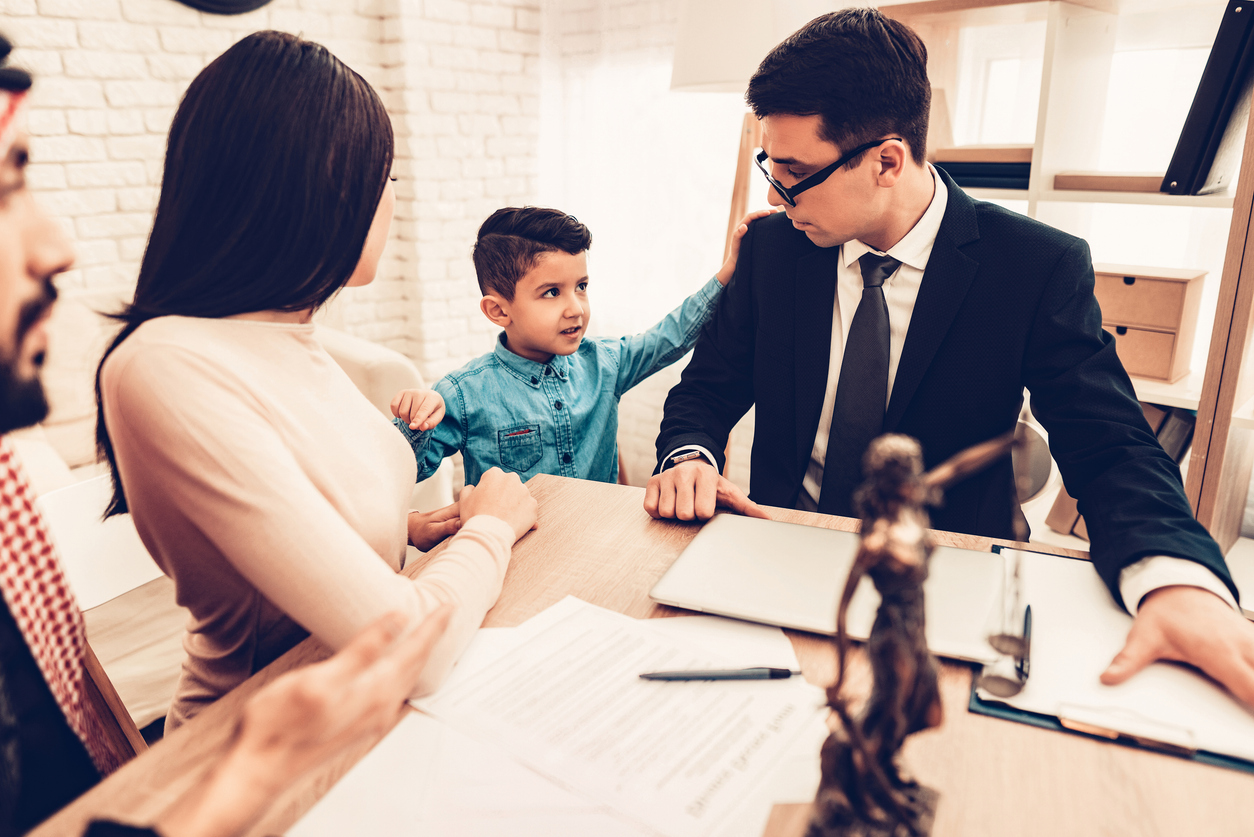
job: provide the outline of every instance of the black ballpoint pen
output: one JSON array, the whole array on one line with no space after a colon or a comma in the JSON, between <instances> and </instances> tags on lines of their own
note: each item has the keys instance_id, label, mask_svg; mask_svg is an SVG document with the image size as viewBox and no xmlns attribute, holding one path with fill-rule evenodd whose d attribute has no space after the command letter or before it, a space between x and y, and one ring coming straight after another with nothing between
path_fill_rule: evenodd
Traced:
<instances>
[{"instance_id":1,"label":"black ballpoint pen","mask_svg":"<svg viewBox=\"0 0 1254 837\"><path fill-rule=\"evenodd\" d=\"M643 673L638 676L646 680L681 681L706 680L737 680L782 679L801 674L801 672L782 668L752 667L742 669L720 670L708 670L664 671Z\"/></svg>"},{"instance_id":2,"label":"black ballpoint pen","mask_svg":"<svg viewBox=\"0 0 1254 837\"><path fill-rule=\"evenodd\" d=\"M1022 654L1016 662L1016 664L1021 680L1025 680L1029 677L1030 671L1030 651L1032 627L1032 619L1031 606L1030 604L1025 607L1023 634L1022 641Z\"/></svg>"}]
</instances>

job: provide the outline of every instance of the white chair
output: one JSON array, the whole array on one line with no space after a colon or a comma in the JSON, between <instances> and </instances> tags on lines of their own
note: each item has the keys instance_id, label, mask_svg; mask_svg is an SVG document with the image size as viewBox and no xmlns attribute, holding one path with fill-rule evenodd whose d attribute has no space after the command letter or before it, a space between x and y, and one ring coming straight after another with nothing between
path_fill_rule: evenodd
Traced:
<instances>
[{"instance_id":1,"label":"white chair","mask_svg":"<svg viewBox=\"0 0 1254 837\"><path fill-rule=\"evenodd\" d=\"M128 514L102 519L112 492L109 476L103 475L50 492L38 498L37 504L54 537L66 573L80 607L85 612L162 576L161 571L144 547Z\"/></svg>"},{"instance_id":2,"label":"white chair","mask_svg":"<svg viewBox=\"0 0 1254 837\"><path fill-rule=\"evenodd\" d=\"M129 514L102 519L112 490L108 475L103 475L45 494L36 501L56 543L67 578L84 615L90 644L135 726L141 728L166 714L179 676L184 655L182 641L188 615L174 600L173 583L162 573L141 542Z\"/></svg>"},{"instance_id":3,"label":"white chair","mask_svg":"<svg viewBox=\"0 0 1254 837\"><path fill-rule=\"evenodd\" d=\"M102 520L109 493L108 477L98 477L47 493L35 501L58 547L66 577L84 614L89 642L85 656L85 699L105 722L106 745L124 762L147 748L138 728L163 716L172 696L182 657L181 639L184 615L174 604L172 589L141 543L128 515ZM135 595L165 581L168 589L154 599L151 593ZM133 648L132 634L145 637L145 649ZM161 664L152 666L153 648L161 649ZM123 690L118 690L112 678L117 677ZM147 676L135 677L136 669Z\"/></svg>"},{"instance_id":4,"label":"white chair","mask_svg":"<svg viewBox=\"0 0 1254 837\"><path fill-rule=\"evenodd\" d=\"M363 339L319 324L314 332L323 347L367 398L390 420L392 416L390 406L392 399L399 390L426 387L423 378L411 361L400 353ZM453 462L446 458L432 476L416 485L410 500L410 508L422 511L430 511L450 504L453 500Z\"/></svg>"}]
</instances>

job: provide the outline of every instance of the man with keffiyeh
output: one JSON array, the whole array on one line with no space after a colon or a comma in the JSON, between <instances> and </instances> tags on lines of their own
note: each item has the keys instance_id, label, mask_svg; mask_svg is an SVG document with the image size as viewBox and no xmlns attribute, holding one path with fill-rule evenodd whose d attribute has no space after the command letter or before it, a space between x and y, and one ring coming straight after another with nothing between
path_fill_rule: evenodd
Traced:
<instances>
[{"instance_id":1,"label":"man with keffiyeh","mask_svg":"<svg viewBox=\"0 0 1254 837\"><path fill-rule=\"evenodd\" d=\"M0 36L0 593L4 606L0 608L0 837L24 834L118 768L120 759L104 742L104 720L84 698L84 656L88 648L83 619L59 563L56 550L7 433L42 420L49 410L39 377L47 344L46 319L56 297L53 277L73 265L73 251L58 225L38 208L24 181L29 149L23 119L30 74L5 64L12 46ZM220 837L244 832L294 778L366 739L376 739L393 726L450 614L445 606L417 625L408 625L401 614L386 615L329 660L285 675L255 694L243 708L234 741L204 781L162 814L156 830L96 822L87 831L94 837L164 834L168 837Z\"/></svg>"},{"instance_id":2,"label":"man with keffiyeh","mask_svg":"<svg viewBox=\"0 0 1254 837\"><path fill-rule=\"evenodd\" d=\"M84 624L57 559L56 552L34 503L33 494L7 437L0 437L0 592L7 607L0 609L0 794L0 831L24 831L82 792L118 765L103 742L101 722L83 701L83 656L86 645ZM40 421L48 412L39 377L47 342L45 323L56 294L51 278L71 265L74 254L55 223L36 209L23 181L27 153L23 122L30 75L14 67L0 67L0 433ZM10 48L7 42L0 43L0 58L6 57Z\"/></svg>"}]
</instances>

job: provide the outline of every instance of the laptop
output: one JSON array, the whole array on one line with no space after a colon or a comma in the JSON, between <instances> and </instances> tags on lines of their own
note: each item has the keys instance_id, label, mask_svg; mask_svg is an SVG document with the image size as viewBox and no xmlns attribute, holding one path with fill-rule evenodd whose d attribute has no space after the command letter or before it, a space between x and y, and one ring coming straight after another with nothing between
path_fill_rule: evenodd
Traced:
<instances>
[{"instance_id":1,"label":"laptop","mask_svg":"<svg viewBox=\"0 0 1254 837\"><path fill-rule=\"evenodd\" d=\"M838 603L858 548L859 536L848 532L729 514L718 514L704 526L649 594L658 603L695 611L834 636ZM935 655L987 664L998 657L986 640L999 624L1004 581L1003 558L998 554L938 545L931 556L929 579L924 583L927 643ZM852 639L865 640L869 635L880 599L869 578L862 579L847 612L847 629Z\"/></svg>"}]
</instances>

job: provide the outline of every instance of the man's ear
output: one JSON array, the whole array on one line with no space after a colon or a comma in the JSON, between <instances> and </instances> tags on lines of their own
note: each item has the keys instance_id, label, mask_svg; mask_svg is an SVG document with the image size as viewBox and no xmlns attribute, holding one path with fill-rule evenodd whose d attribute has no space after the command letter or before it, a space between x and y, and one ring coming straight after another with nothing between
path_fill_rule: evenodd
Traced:
<instances>
[{"instance_id":1,"label":"man's ear","mask_svg":"<svg viewBox=\"0 0 1254 837\"><path fill-rule=\"evenodd\" d=\"M893 186L903 174L905 166L911 163L913 159L905 142L887 142L880 146L875 161L878 181L880 186Z\"/></svg>"},{"instance_id":2,"label":"man's ear","mask_svg":"<svg viewBox=\"0 0 1254 837\"><path fill-rule=\"evenodd\" d=\"M480 302L481 311L492 323L502 328L507 327L512 321L508 309L509 303L494 294L488 294L483 296Z\"/></svg>"}]
</instances>

